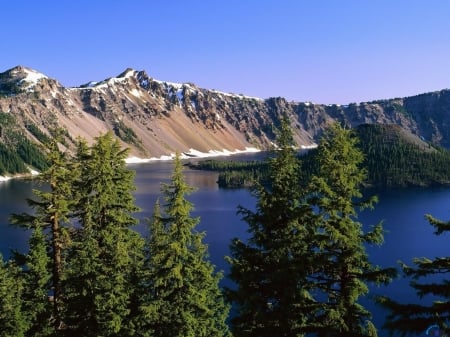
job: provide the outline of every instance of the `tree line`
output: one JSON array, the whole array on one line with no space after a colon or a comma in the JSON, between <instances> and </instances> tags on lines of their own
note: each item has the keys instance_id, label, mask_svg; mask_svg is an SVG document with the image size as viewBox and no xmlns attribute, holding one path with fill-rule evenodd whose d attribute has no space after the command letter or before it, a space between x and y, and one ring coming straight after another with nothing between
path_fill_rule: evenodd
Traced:
<instances>
[{"instance_id":1,"label":"tree line","mask_svg":"<svg viewBox=\"0 0 450 337\"><path fill-rule=\"evenodd\" d=\"M353 129L359 140L357 147L364 155L362 166L366 168L367 174L365 185L380 188L393 188L413 186L441 186L450 184L450 152L446 149L425 142L411 136L412 140L407 138L408 136L402 134L400 127L395 125L365 124ZM193 168L218 171L218 186L224 188L233 188L252 187L257 181L264 182L268 174L267 163L263 161L254 161L244 162L232 161L208 160L208 161L191 164ZM312 176L317 174L319 168L317 164L317 150L313 149L298 156L302 162L303 179L309 180Z\"/></svg>"},{"instance_id":2,"label":"tree line","mask_svg":"<svg viewBox=\"0 0 450 337\"><path fill-rule=\"evenodd\" d=\"M371 314L359 301L369 293L368 284L387 284L398 274L395 268L382 269L372 264L365 249L366 245L383 243L383 230L381 222L365 232L357 218L357 210L374 206L376 197L363 198L361 190L368 173L362 166L364 156L357 146L358 139L353 132L336 124L330 127L321 139L317 152L318 172L308 180L303 179L302 164L292 147L292 134L287 121L282 121L278 138L279 150L267 160L268 174L264 184L259 183L252 189L257 203L255 210L238 206L238 212L248 227L248 240L237 238L230 243L229 278L235 285L221 290L219 283L222 277L209 260L207 246L203 243L204 233L196 231L200 219L190 216L193 206L186 197L195 190L185 182L180 159L176 158L170 182L161 186L162 198L155 203L152 218L148 220L148 237L143 237L132 229L137 221L134 215L137 210L133 197L133 172L125 166L126 153L110 132L98 137L92 146L79 139L74 155L59 150L57 137L48 144L48 169L40 176L50 189L35 191L35 199L28 201L35 212L12 215L12 223L31 229L28 253L15 253L11 259L0 263L0 336L196 336L377 336L377 328L370 322ZM448 302L439 302L430 307L420 306L419 313L414 315L410 305L397 303L387 298L378 298L379 303L392 311L386 326L394 331L423 331L432 323L444 331L448 322ZM403 266L404 273L418 277L448 270L450 260L444 258L435 260L416 260L416 268ZM419 295L429 292L448 298L448 283L442 285L414 283ZM428 216L439 234L449 229L450 225ZM231 304L234 314L229 315Z\"/></svg>"},{"instance_id":3,"label":"tree line","mask_svg":"<svg viewBox=\"0 0 450 337\"><path fill-rule=\"evenodd\" d=\"M28 140L22 132L18 130L17 124L15 118L10 114L0 112L0 175L10 174L29 173L29 167L39 170L43 170L47 168L47 164L45 155L41 149L35 144Z\"/></svg>"}]
</instances>

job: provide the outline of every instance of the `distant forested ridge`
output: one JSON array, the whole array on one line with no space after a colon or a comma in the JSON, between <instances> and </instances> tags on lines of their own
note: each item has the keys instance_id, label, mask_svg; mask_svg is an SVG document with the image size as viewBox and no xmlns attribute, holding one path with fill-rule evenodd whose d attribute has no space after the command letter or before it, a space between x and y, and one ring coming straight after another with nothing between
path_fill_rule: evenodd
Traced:
<instances>
[{"instance_id":1,"label":"distant forested ridge","mask_svg":"<svg viewBox=\"0 0 450 337\"><path fill-rule=\"evenodd\" d=\"M358 147L364 155L363 166L367 169L368 173L366 184L370 186L379 187L434 186L450 184L450 151L444 148L433 145L393 124L364 124L354 129L355 135L359 138ZM188 165L193 168L219 171L218 186L225 188L236 188L252 186L256 181L266 180L267 170L267 164L263 161L252 161L246 162L210 160ZM318 168L315 149L301 155L302 169L304 179L308 179Z\"/></svg>"},{"instance_id":2,"label":"distant forested ridge","mask_svg":"<svg viewBox=\"0 0 450 337\"><path fill-rule=\"evenodd\" d=\"M27 173L29 172L31 168L41 171L47 167L47 163L43 151L35 144L25 137L20 128L18 127L14 116L10 114L0 112L0 175ZM30 125L29 127L34 130L39 130L35 125Z\"/></svg>"},{"instance_id":3,"label":"distant forested ridge","mask_svg":"<svg viewBox=\"0 0 450 337\"><path fill-rule=\"evenodd\" d=\"M360 139L359 146L365 156L364 164L368 171L368 180L370 184L377 186L389 187L406 186L422 186L445 185L450 184L450 151L444 148L433 145L407 132L396 125L367 124L362 125L355 129L356 133Z\"/></svg>"}]
</instances>

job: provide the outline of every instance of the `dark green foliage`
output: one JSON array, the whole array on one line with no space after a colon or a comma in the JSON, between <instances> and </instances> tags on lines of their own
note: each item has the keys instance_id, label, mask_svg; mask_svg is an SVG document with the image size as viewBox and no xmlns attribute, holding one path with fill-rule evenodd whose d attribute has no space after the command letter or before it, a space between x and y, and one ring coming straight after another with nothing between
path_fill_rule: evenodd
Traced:
<instances>
[{"instance_id":1,"label":"dark green foliage","mask_svg":"<svg viewBox=\"0 0 450 337\"><path fill-rule=\"evenodd\" d=\"M373 326L370 322L371 314L357 301L368 293L367 282L373 282L377 284L388 283L395 274L395 269L381 270L370 263L364 244L381 244L383 240L382 224L378 224L369 232L363 232L362 224L357 221L357 208L373 207L374 199L362 200L361 188L367 174L360 166L363 160L363 153L356 147L357 139L351 130L347 130L336 124L329 128L322 138L317 151L319 170L318 175L313 177L311 187L312 197L311 202L319 218L312 225L315 229L315 243L314 260L316 264L315 272L311 276L319 295L314 313L313 330L320 336L369 336L369 330L373 331Z\"/></svg>"},{"instance_id":2,"label":"dark green foliage","mask_svg":"<svg viewBox=\"0 0 450 337\"><path fill-rule=\"evenodd\" d=\"M21 158L17 153L8 147L1 143L0 144L0 175L3 175L9 173L11 174L29 172L25 164Z\"/></svg>"},{"instance_id":3,"label":"dark green foliage","mask_svg":"<svg viewBox=\"0 0 450 337\"><path fill-rule=\"evenodd\" d=\"M450 151L442 148L435 147L428 143L421 141L418 137L408 134L398 126L394 125L362 125L355 130L360 140L358 146L364 154L365 158L363 164L367 169L368 173L368 183L375 186L388 187L411 186L428 186L445 184L446 185L450 184Z\"/></svg>"},{"instance_id":4,"label":"dark green foliage","mask_svg":"<svg viewBox=\"0 0 450 337\"><path fill-rule=\"evenodd\" d=\"M54 330L52 321L56 318L51 314L55 312L49 297L49 293L52 283L51 260L48 254L48 245L46 236L38 224L33 231L29 241L29 253L25 256L26 266L24 276L23 312L28 321L28 325L27 336L35 337L53 336ZM55 298L53 295L53 302Z\"/></svg>"},{"instance_id":5,"label":"dark green foliage","mask_svg":"<svg viewBox=\"0 0 450 337\"><path fill-rule=\"evenodd\" d=\"M240 207L239 212L248 226L250 237L247 242L235 238L230 246L231 256L227 259L231 265L229 278L236 283L236 288L227 290L229 300L236 305L237 315L232 320L232 329L235 336L301 336L308 319L310 305L312 301L306 281L307 270L310 266L308 239L309 234L303 223L312 216L312 211L305 203L305 190L299 179L299 162L295 152L292 148L292 136L285 120L281 128L281 133L278 140L280 149L268 163L268 177L266 185L258 184L254 191L257 200L256 211Z\"/></svg>"},{"instance_id":6,"label":"dark green foliage","mask_svg":"<svg viewBox=\"0 0 450 337\"><path fill-rule=\"evenodd\" d=\"M136 290L135 277L140 265L143 241L139 234L129 228L138 222L132 214L139 210L135 205L132 193L134 189L133 172L126 168L125 160L128 150L122 150L118 141L114 139L111 132L97 138L95 144L89 149L83 141L78 146L77 161L81 179L75 184L78 202L75 209L80 227L73 237L66 264L67 272L63 283L66 292L65 296L67 301L65 322L68 327L66 333L87 336L133 336L133 320L130 316L132 299Z\"/></svg>"},{"instance_id":7,"label":"dark green foliage","mask_svg":"<svg viewBox=\"0 0 450 337\"><path fill-rule=\"evenodd\" d=\"M252 187L259 181L264 181L267 179L268 171L268 167L266 162L257 160L249 161L232 161L210 160L206 160L188 164L189 168L196 169L213 171L217 171L219 172L217 184L222 188L233 188Z\"/></svg>"},{"instance_id":8,"label":"dark green foliage","mask_svg":"<svg viewBox=\"0 0 450 337\"><path fill-rule=\"evenodd\" d=\"M29 166L41 171L48 167L43 150L28 140L24 134L18 129L16 121L13 115L6 113L0 113L0 175L8 174L29 173L28 165Z\"/></svg>"},{"instance_id":9,"label":"dark green foliage","mask_svg":"<svg viewBox=\"0 0 450 337\"><path fill-rule=\"evenodd\" d=\"M200 219L191 217L192 205L185 197L194 189L185 183L180 160L177 155L171 183L163 185L162 189L164 196L165 204L162 213L157 203L150 227L150 235L147 247L146 267L147 279L144 283L146 290L144 301L141 308L144 327L150 336L174 337L228 336L228 329L225 322L229 308L224 304L218 284L222 274L214 272L214 267L208 260L207 246L202 242L205 234L195 230Z\"/></svg>"},{"instance_id":10,"label":"dark green foliage","mask_svg":"<svg viewBox=\"0 0 450 337\"><path fill-rule=\"evenodd\" d=\"M42 143L48 143L50 142L50 138L38 128L35 124L31 122L27 122L25 125L26 129L38 140Z\"/></svg>"},{"instance_id":11,"label":"dark green foliage","mask_svg":"<svg viewBox=\"0 0 450 337\"><path fill-rule=\"evenodd\" d=\"M8 79L3 76L4 77L0 77L1 82L0 83L0 98L3 97L7 97L16 95L24 92L23 88L19 85L18 81L4 81L4 79Z\"/></svg>"},{"instance_id":12,"label":"dark green foliage","mask_svg":"<svg viewBox=\"0 0 450 337\"><path fill-rule=\"evenodd\" d=\"M22 297L24 289L24 284L20 269L11 262L7 263L4 262L2 257L0 255L0 337L24 337L29 324L23 311L23 304Z\"/></svg>"},{"instance_id":13,"label":"dark green foliage","mask_svg":"<svg viewBox=\"0 0 450 337\"><path fill-rule=\"evenodd\" d=\"M450 257L446 256L444 257L437 257L433 260L426 258L415 258L413 261L416 267L411 267L403 263L401 265L405 276L412 278L410 285L416 291L418 298L428 297L432 299L432 303L428 305L420 304L402 304L385 297L379 297L378 302L391 311L384 326L392 332L398 332L402 335L417 333L424 333L428 327L434 325L438 326L442 336L450 333L450 284L448 277L450 274ZM432 226L436 229L435 234L440 235L450 231L450 222L444 222L437 219L430 215L425 215Z\"/></svg>"},{"instance_id":14,"label":"dark green foliage","mask_svg":"<svg viewBox=\"0 0 450 337\"><path fill-rule=\"evenodd\" d=\"M362 165L367 171L367 177L364 182L364 186L390 187L450 185L450 151L432 145L421 140L416 136L409 134L398 126L394 125L367 124L356 127L355 132L360 140L357 145L364 155ZM210 160L190 165L194 168L219 171L218 183L220 187L229 187L236 188L253 186L257 180L264 181L267 176L267 167L261 161L241 162L229 162L214 160ZM308 180L318 172L317 150L313 149L300 156L303 170L301 179Z\"/></svg>"},{"instance_id":15,"label":"dark green foliage","mask_svg":"<svg viewBox=\"0 0 450 337\"><path fill-rule=\"evenodd\" d=\"M121 121L117 121L114 125L113 130L115 135L126 143L129 144L135 145L141 148L142 148L142 143L141 143L133 129L129 127L124 123Z\"/></svg>"},{"instance_id":16,"label":"dark green foliage","mask_svg":"<svg viewBox=\"0 0 450 337\"><path fill-rule=\"evenodd\" d=\"M33 285L40 285L39 291L52 292L53 300L53 315L52 319L57 329L62 323L61 318L62 305L61 300L62 295L61 282L63 270L63 251L66 246L66 238L67 234L64 226L68 223L71 210L74 203L74 197L72 188L74 180L76 179L76 171L72 170L72 165L69 161L66 154L60 151L58 147L59 136L47 145L47 156L46 161L51 165L39 177L40 181L49 185L49 191L33 190L37 200L29 199L28 204L35 210L34 214L30 214L26 213L13 215L11 219L12 223L28 228L34 229L38 237L30 243L30 254L37 254L34 248L44 250L51 260L51 265L52 275L50 280L41 280L35 279ZM45 243L39 242L43 247L34 247L42 229L46 231L47 235ZM43 260L43 251L38 252ZM40 276L45 277L42 270L40 270ZM39 263L44 262L34 261L33 266ZM48 286L45 290L44 285ZM46 321L44 319L41 324Z\"/></svg>"}]
</instances>

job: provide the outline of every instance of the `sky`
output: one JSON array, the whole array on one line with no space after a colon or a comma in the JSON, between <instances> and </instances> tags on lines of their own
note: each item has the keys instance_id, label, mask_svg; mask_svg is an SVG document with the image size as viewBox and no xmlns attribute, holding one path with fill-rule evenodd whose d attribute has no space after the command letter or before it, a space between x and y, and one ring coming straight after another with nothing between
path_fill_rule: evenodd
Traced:
<instances>
[{"instance_id":1,"label":"sky","mask_svg":"<svg viewBox=\"0 0 450 337\"><path fill-rule=\"evenodd\" d=\"M0 73L18 65L27 66L57 80L67 88L116 76L128 68L147 71L148 75L158 80L182 83L191 82L203 88L263 98L282 96L291 101L331 104L344 104L415 95L450 88L450 0L193 0L189 1L177 0L15 0L2 2L0 25L1 32Z\"/></svg>"}]
</instances>

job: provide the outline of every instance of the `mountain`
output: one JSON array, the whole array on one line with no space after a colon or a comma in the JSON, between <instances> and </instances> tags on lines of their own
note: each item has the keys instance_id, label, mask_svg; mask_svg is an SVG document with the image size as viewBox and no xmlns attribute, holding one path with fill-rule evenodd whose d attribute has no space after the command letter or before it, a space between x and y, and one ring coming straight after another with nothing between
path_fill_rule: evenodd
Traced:
<instances>
[{"instance_id":1,"label":"mountain","mask_svg":"<svg viewBox=\"0 0 450 337\"><path fill-rule=\"evenodd\" d=\"M112 130L125 146L130 147L132 155L143 157L159 157L177 152L187 152L191 149L203 152L230 150L242 150L248 147L267 149L273 144L281 116L287 114L290 118L296 142L300 146L310 146L315 144L326 126L333 121L340 121L352 127L362 124L394 124L434 144L450 147L450 91L446 90L405 98L399 98L363 103L355 103L344 106L314 104L306 102L289 102L282 97L262 99L200 88L190 82L182 84L160 81L152 78L146 72L129 69L115 77L71 88L64 87L58 81L27 67L19 66L0 74L0 112L13 115L26 138L38 143L50 135L57 126L66 129L65 145L70 147L79 135L90 142L101 133Z\"/></svg>"}]
</instances>

